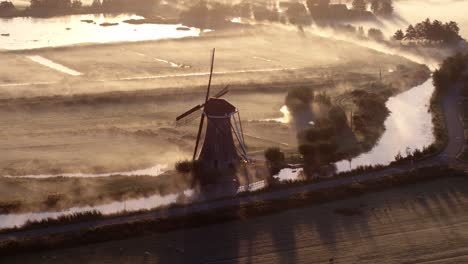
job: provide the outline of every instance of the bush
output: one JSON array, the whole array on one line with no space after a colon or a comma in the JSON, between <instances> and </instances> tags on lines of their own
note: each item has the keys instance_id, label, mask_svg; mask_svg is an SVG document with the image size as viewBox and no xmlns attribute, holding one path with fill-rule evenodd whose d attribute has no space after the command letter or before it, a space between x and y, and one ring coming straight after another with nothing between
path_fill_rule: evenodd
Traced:
<instances>
[{"instance_id":1,"label":"bush","mask_svg":"<svg viewBox=\"0 0 468 264\"><path fill-rule=\"evenodd\" d=\"M290 89L286 97L285 103L289 109L294 112L294 111L308 107L313 101L315 96L313 90L310 88L305 87L302 87L298 88Z\"/></svg>"},{"instance_id":2,"label":"bush","mask_svg":"<svg viewBox=\"0 0 468 264\"><path fill-rule=\"evenodd\" d=\"M268 161L273 164L277 164L284 163L285 159L285 156L283 152L277 147L271 147L266 150L265 149L264 155L267 160Z\"/></svg>"},{"instance_id":3,"label":"bush","mask_svg":"<svg viewBox=\"0 0 468 264\"><path fill-rule=\"evenodd\" d=\"M346 126L348 121L347 118L345 111L341 107L337 106L333 106L329 111L328 115L330 120L331 120L335 127L340 128Z\"/></svg>"},{"instance_id":4,"label":"bush","mask_svg":"<svg viewBox=\"0 0 468 264\"><path fill-rule=\"evenodd\" d=\"M307 11L306 7L301 3L291 3L289 7L286 11L286 16L287 14L290 23L296 25L302 26L303 25L310 25L312 21L311 17L310 16Z\"/></svg>"},{"instance_id":5,"label":"bush","mask_svg":"<svg viewBox=\"0 0 468 264\"><path fill-rule=\"evenodd\" d=\"M261 6L255 6L253 9L254 18L259 21L265 21L276 22L280 19L278 11L275 9L273 9L271 10L265 7Z\"/></svg>"},{"instance_id":6,"label":"bush","mask_svg":"<svg viewBox=\"0 0 468 264\"><path fill-rule=\"evenodd\" d=\"M377 41L382 41L384 40L384 36L381 30L373 28L370 28L368 31L368 38Z\"/></svg>"},{"instance_id":7,"label":"bush","mask_svg":"<svg viewBox=\"0 0 468 264\"><path fill-rule=\"evenodd\" d=\"M325 141L330 141L335 139L335 129L333 126L329 125L325 125L321 126L315 126L304 131L305 136L306 140L310 142Z\"/></svg>"},{"instance_id":8,"label":"bush","mask_svg":"<svg viewBox=\"0 0 468 264\"><path fill-rule=\"evenodd\" d=\"M21 201L13 201L11 202L4 202L0 203L0 214L7 214L19 209L21 207L22 203Z\"/></svg>"},{"instance_id":9,"label":"bush","mask_svg":"<svg viewBox=\"0 0 468 264\"><path fill-rule=\"evenodd\" d=\"M175 168L177 172L182 173L189 173L193 171L194 165L193 161L185 160L183 161L179 161L175 164Z\"/></svg>"}]
</instances>

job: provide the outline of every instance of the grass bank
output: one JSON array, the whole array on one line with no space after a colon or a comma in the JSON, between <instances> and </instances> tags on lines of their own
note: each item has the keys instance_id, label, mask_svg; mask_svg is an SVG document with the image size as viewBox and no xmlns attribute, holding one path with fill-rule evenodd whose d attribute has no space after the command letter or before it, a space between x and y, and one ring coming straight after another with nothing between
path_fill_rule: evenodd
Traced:
<instances>
[{"instance_id":1,"label":"grass bank","mask_svg":"<svg viewBox=\"0 0 468 264\"><path fill-rule=\"evenodd\" d=\"M391 188L435 180L440 178L465 176L465 172L460 171L447 167L432 167L372 180L361 182L355 182L347 185L322 189L310 192L299 193L286 199L259 201L247 204L243 204L185 216L136 221L123 224L103 226L77 232L6 241L0 244L0 255L12 255L31 251L53 249L76 246L84 244L95 243L155 233L167 232L173 230L185 228L193 228L206 225L229 221L241 220L257 216L272 214L285 210L319 204L361 195L366 193L377 192Z\"/></svg>"}]
</instances>

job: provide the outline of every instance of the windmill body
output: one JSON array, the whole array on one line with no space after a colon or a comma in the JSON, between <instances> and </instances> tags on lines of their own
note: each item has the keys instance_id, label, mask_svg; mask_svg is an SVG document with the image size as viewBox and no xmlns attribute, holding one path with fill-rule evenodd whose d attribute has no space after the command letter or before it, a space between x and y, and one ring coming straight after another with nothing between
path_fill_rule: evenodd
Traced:
<instances>
[{"instance_id":1,"label":"windmill body","mask_svg":"<svg viewBox=\"0 0 468 264\"><path fill-rule=\"evenodd\" d=\"M210 98L207 102L204 109L204 114L207 119L207 126L204 143L200 154L198 160L205 168L216 169L225 169L234 168L238 166L241 159L237 152L232 131L233 126L230 119L234 117L237 112L235 107L224 99Z\"/></svg>"},{"instance_id":2,"label":"windmill body","mask_svg":"<svg viewBox=\"0 0 468 264\"><path fill-rule=\"evenodd\" d=\"M198 113L202 111L195 147L193 155L193 160L198 160L203 169L223 171L230 170L237 168L241 161L249 161L246 149L239 112L237 108L221 97L228 93L228 87L226 87L210 98L210 92L214 60L214 54L215 50L213 50L213 54L209 81L206 95L205 102L192 108L176 118L177 123L181 122L194 120ZM207 119L206 130L203 144L199 156L198 153L198 148L204 126L205 119Z\"/></svg>"}]
</instances>

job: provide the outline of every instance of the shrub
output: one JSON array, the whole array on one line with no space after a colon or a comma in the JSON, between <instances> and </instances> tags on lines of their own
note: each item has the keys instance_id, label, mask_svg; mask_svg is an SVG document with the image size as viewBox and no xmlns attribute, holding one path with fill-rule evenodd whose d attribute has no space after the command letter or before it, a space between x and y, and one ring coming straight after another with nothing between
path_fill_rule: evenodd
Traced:
<instances>
[{"instance_id":1,"label":"shrub","mask_svg":"<svg viewBox=\"0 0 468 264\"><path fill-rule=\"evenodd\" d=\"M264 155L267 160L268 161L273 164L277 164L284 163L285 159L285 156L283 152L277 147L271 147L267 149L266 149L264 153Z\"/></svg>"},{"instance_id":2,"label":"shrub","mask_svg":"<svg viewBox=\"0 0 468 264\"><path fill-rule=\"evenodd\" d=\"M341 107L337 106L333 106L329 111L328 115L333 124L338 128L341 128L347 125L347 117L345 112Z\"/></svg>"},{"instance_id":3,"label":"shrub","mask_svg":"<svg viewBox=\"0 0 468 264\"><path fill-rule=\"evenodd\" d=\"M194 166L194 165L193 161L185 160L181 161L179 161L175 164L175 168L178 172L183 173L189 173L193 170Z\"/></svg>"},{"instance_id":4,"label":"shrub","mask_svg":"<svg viewBox=\"0 0 468 264\"><path fill-rule=\"evenodd\" d=\"M309 107L309 104L313 102L314 98L314 93L312 89L310 88L304 87L302 87L298 88L290 89L286 97L285 103L291 111L295 111Z\"/></svg>"},{"instance_id":5,"label":"shrub","mask_svg":"<svg viewBox=\"0 0 468 264\"><path fill-rule=\"evenodd\" d=\"M0 214L7 214L20 208L22 204L22 202L20 201L13 201L11 202L4 202L0 203Z\"/></svg>"},{"instance_id":6,"label":"shrub","mask_svg":"<svg viewBox=\"0 0 468 264\"><path fill-rule=\"evenodd\" d=\"M382 41L384 40L384 36L381 30L373 28L370 28L368 31L368 38L377 41Z\"/></svg>"}]
</instances>

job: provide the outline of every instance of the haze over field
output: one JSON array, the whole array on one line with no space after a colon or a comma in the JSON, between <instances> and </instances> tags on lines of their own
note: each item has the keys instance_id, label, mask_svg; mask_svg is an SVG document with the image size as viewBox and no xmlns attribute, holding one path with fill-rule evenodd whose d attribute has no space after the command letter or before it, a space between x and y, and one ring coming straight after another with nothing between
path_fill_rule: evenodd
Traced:
<instances>
[{"instance_id":1,"label":"haze over field","mask_svg":"<svg viewBox=\"0 0 468 264\"><path fill-rule=\"evenodd\" d=\"M28 263L66 260L85 263L120 262L191 263L195 260L210 263L312 263L316 261L332 263L393 263L417 260L446 262L465 260L467 188L462 188L468 168L467 120L468 72L468 1L444 0L396 0L220 1L86 0L13 0L14 5L0 0L0 263L7 254L6 262Z\"/></svg>"}]
</instances>

